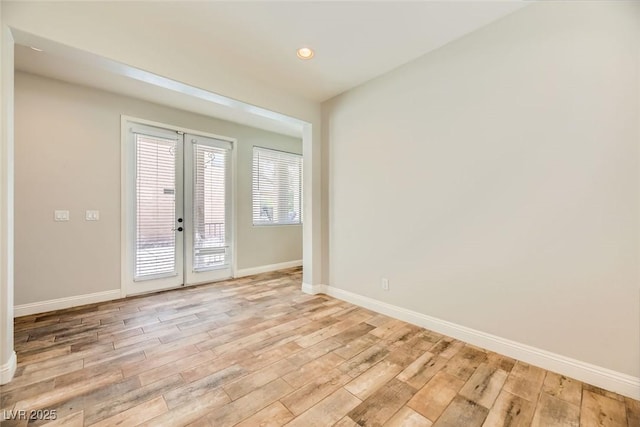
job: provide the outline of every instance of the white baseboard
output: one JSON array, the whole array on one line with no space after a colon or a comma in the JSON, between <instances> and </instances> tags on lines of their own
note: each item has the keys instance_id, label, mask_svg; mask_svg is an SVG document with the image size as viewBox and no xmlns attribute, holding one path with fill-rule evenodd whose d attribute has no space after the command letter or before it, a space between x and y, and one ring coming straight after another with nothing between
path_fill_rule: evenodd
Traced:
<instances>
[{"instance_id":1,"label":"white baseboard","mask_svg":"<svg viewBox=\"0 0 640 427\"><path fill-rule=\"evenodd\" d=\"M487 333L453 323L337 288L326 285L314 285L303 284L302 288L304 292L312 294L323 293L385 315L399 319L451 337L513 358L581 381L637 400L640 399L640 378L635 377L574 359Z\"/></svg>"},{"instance_id":2,"label":"white baseboard","mask_svg":"<svg viewBox=\"0 0 640 427\"><path fill-rule=\"evenodd\" d=\"M254 275L284 269L302 266L302 260L296 260L275 264L265 265L261 266L243 269L239 269L235 272L234 277L236 278Z\"/></svg>"},{"instance_id":3,"label":"white baseboard","mask_svg":"<svg viewBox=\"0 0 640 427\"><path fill-rule=\"evenodd\" d=\"M313 295L318 294L327 293L327 286L322 284L316 285L306 284L308 283L303 283L302 286L302 291L305 293Z\"/></svg>"},{"instance_id":4,"label":"white baseboard","mask_svg":"<svg viewBox=\"0 0 640 427\"><path fill-rule=\"evenodd\" d=\"M12 379L15 373L17 366L17 360L16 353L12 352L11 356L8 361L0 366L0 385L9 383Z\"/></svg>"},{"instance_id":5,"label":"white baseboard","mask_svg":"<svg viewBox=\"0 0 640 427\"><path fill-rule=\"evenodd\" d=\"M121 298L121 289L107 291L62 298L38 302L19 305L14 307L14 316L16 317L40 313L94 303L102 302Z\"/></svg>"},{"instance_id":6,"label":"white baseboard","mask_svg":"<svg viewBox=\"0 0 640 427\"><path fill-rule=\"evenodd\" d=\"M122 298L121 289L114 290L75 296L19 305L14 307L14 317L17 317L73 307L81 305L107 301ZM268 272L289 268L297 267L302 265L302 260L296 260L277 264L266 265L252 268L238 270L233 277L243 277Z\"/></svg>"}]
</instances>

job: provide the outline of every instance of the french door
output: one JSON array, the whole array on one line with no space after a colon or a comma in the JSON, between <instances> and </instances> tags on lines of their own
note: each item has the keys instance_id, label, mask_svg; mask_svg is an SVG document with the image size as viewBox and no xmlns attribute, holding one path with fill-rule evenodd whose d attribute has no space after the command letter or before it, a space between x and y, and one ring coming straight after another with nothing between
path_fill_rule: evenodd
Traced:
<instances>
[{"instance_id":1,"label":"french door","mask_svg":"<svg viewBox=\"0 0 640 427\"><path fill-rule=\"evenodd\" d=\"M126 295L224 279L232 276L231 203L230 175L232 142L225 140L176 131L127 121L126 125L127 175L126 181L127 261Z\"/></svg>"}]
</instances>

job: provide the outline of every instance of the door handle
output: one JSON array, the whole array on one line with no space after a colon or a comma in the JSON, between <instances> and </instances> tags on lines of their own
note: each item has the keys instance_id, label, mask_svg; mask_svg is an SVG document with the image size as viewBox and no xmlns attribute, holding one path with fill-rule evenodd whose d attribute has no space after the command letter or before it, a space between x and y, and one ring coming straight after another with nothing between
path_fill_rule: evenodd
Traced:
<instances>
[{"instance_id":1,"label":"door handle","mask_svg":"<svg viewBox=\"0 0 640 427\"><path fill-rule=\"evenodd\" d=\"M183 231L183 227L176 227L178 228L173 228L172 231L176 231L181 232Z\"/></svg>"},{"instance_id":2,"label":"door handle","mask_svg":"<svg viewBox=\"0 0 640 427\"><path fill-rule=\"evenodd\" d=\"M177 221L177 222L182 223L183 221L183 219L182 218L178 218Z\"/></svg>"}]
</instances>

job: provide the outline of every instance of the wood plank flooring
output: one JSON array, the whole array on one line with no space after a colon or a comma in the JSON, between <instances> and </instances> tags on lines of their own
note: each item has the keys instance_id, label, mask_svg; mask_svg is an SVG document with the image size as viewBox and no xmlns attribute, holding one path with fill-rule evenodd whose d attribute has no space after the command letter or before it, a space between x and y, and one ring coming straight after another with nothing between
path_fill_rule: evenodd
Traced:
<instances>
[{"instance_id":1,"label":"wood plank flooring","mask_svg":"<svg viewBox=\"0 0 640 427\"><path fill-rule=\"evenodd\" d=\"M630 399L323 295L306 295L300 291L301 269L289 270L19 318L14 321L18 368L14 381L0 388L0 409L5 417L19 410L56 410L57 420L6 420L1 425L130 426L354 426L514 427L519 426L617 426L640 427L640 402Z\"/></svg>"}]
</instances>

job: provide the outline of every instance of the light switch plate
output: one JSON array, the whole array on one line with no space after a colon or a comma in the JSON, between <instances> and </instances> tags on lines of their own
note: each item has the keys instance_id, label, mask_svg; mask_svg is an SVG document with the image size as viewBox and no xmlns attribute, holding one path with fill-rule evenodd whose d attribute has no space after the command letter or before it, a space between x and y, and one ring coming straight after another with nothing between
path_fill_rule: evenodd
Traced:
<instances>
[{"instance_id":1,"label":"light switch plate","mask_svg":"<svg viewBox=\"0 0 640 427\"><path fill-rule=\"evenodd\" d=\"M69 221L70 217L69 212L68 210L55 210L54 213L54 220L57 221Z\"/></svg>"},{"instance_id":2,"label":"light switch plate","mask_svg":"<svg viewBox=\"0 0 640 427\"><path fill-rule=\"evenodd\" d=\"M97 210L87 210L85 219L88 221L98 221L99 219L99 211Z\"/></svg>"}]
</instances>

